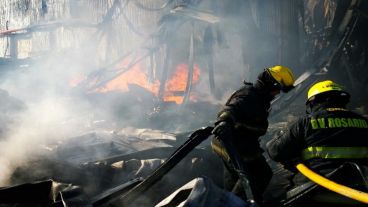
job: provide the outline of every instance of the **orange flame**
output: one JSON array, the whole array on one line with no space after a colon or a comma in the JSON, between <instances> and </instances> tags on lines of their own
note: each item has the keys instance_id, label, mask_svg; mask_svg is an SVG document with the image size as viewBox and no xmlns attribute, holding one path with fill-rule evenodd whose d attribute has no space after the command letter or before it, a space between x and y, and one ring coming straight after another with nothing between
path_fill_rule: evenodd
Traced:
<instances>
[{"instance_id":1,"label":"orange flame","mask_svg":"<svg viewBox=\"0 0 368 207\"><path fill-rule=\"evenodd\" d=\"M129 70L115 78L107 83L104 87L96 89L96 92L105 92L117 90L124 91L129 91L128 84L135 84L152 91L155 84L149 84L147 76L147 74L142 71L139 64L136 64Z\"/></svg>"},{"instance_id":2,"label":"orange flame","mask_svg":"<svg viewBox=\"0 0 368 207\"><path fill-rule=\"evenodd\" d=\"M164 101L174 101L178 104L181 104L183 101L183 96L186 89L187 82L188 76L188 70L189 68L187 64L178 64L175 71L171 78L167 81L165 88L165 94L163 98ZM195 64L193 70L193 75L192 84L196 84L199 80L200 72L199 66ZM194 101L196 100L194 95L190 95L190 100Z\"/></svg>"},{"instance_id":3,"label":"orange flame","mask_svg":"<svg viewBox=\"0 0 368 207\"><path fill-rule=\"evenodd\" d=\"M128 84L135 84L140 86L150 91L155 95L158 96L160 83L157 79L152 83L149 82L147 73L142 69L140 64L135 64L132 68L109 82L103 87L95 90L97 92L106 92L116 90L129 91ZM165 88L165 92L163 97L163 101L170 102L174 102L177 104L181 104L183 101L183 96L185 92L187 83L188 73L188 68L189 68L187 64L178 64L174 72L171 76L166 83ZM192 84L194 85L199 82L200 71L199 66L195 63L193 70L193 75ZM188 99L195 102L196 98L192 93Z\"/></svg>"}]
</instances>

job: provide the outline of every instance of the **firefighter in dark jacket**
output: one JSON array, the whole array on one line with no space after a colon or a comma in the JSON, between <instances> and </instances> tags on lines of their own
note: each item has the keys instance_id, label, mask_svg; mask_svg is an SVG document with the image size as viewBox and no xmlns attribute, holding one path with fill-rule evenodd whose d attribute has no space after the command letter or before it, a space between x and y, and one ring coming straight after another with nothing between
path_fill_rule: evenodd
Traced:
<instances>
[{"instance_id":1,"label":"firefighter in dark jacket","mask_svg":"<svg viewBox=\"0 0 368 207\"><path fill-rule=\"evenodd\" d=\"M212 147L215 152L220 155L224 161L225 167L224 177L225 181L224 184L225 189L232 191L244 198L245 194L237 189L233 189L238 179L238 175L222 143L221 140L226 139L232 143L234 149L241 159L246 170L246 175L250 183L251 188L254 195L254 199L259 203L262 199L262 193L272 176L272 172L265 159L262 155L263 151L260 146L258 138L266 133L268 126L268 116L270 108L270 103L280 91L287 92L293 88L294 80L293 74L289 68L282 66L275 66L270 68L266 68L259 76L255 84L248 83L244 82L244 86L237 90L232 95L227 101L223 109L219 112L213 133L215 137L212 141Z\"/></svg>"},{"instance_id":2,"label":"firefighter in dark jacket","mask_svg":"<svg viewBox=\"0 0 368 207\"><path fill-rule=\"evenodd\" d=\"M307 112L306 116L300 118L283 134L277 138L273 139L266 144L268 153L273 160L280 162L289 170L292 172L292 186L302 184L308 180L302 174L297 172L294 166L296 163L301 161L313 170L323 175L330 172L338 167L342 164L348 161L366 165L368 160L368 119L345 108L351 96L339 85L330 80L315 83L309 90L306 104L307 106Z\"/></svg>"}]
</instances>

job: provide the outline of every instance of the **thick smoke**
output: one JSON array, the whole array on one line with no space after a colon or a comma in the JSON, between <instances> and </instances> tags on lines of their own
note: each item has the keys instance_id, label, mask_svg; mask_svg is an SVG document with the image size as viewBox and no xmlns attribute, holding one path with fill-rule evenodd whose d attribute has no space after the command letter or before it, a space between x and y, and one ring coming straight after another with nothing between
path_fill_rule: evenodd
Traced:
<instances>
[{"instance_id":1,"label":"thick smoke","mask_svg":"<svg viewBox=\"0 0 368 207\"><path fill-rule=\"evenodd\" d=\"M31 33L32 41L28 44L18 41L18 51L24 51L23 47L33 49L36 54L28 54L33 63L27 67L18 67L18 63L14 62L13 67L7 72L2 74L0 88L7 92L8 96L1 96L7 98L2 100L2 116L7 119L0 119L6 127L2 127L0 145L1 150L0 155L0 186L9 185L10 177L15 169L20 166L26 166L30 161L38 159L43 156L47 156L46 152L53 150L49 147L63 142L69 137L76 136L94 129L93 122L102 119L109 119L109 114L102 112L105 111L86 99L85 91L80 91L71 85L70 81L77 76L85 75L98 67L98 52L96 42L92 39L85 38L79 41L65 27L53 31L60 38L55 40L55 48L49 47L49 37L43 33ZM32 24L43 24L43 21L51 21L55 16L62 15L57 21L63 21L68 17L66 9L68 5L65 1L61 1L47 4L49 11L34 2L28 5L14 1L1 2L4 13L8 13L8 28L2 27L2 30L9 29L14 29L32 26ZM22 107L14 110L13 99L21 103ZM68 40L73 41L74 45L64 49L64 45L69 45ZM2 43L6 44L7 38L2 36ZM45 16L39 13L45 11ZM83 33L90 30L83 30ZM24 6L28 7L24 10Z\"/></svg>"},{"instance_id":2,"label":"thick smoke","mask_svg":"<svg viewBox=\"0 0 368 207\"><path fill-rule=\"evenodd\" d=\"M143 12L135 5L127 5L122 1L81 1L77 2L64 0L42 1L38 4L34 0L26 5L14 0L9 0L0 4L5 14L1 21L1 29L15 29L32 25L54 21L66 21L76 17L92 24L95 28L80 28L64 26L54 30L48 35L36 32L31 35L32 48L28 55L33 61L31 67L21 67L8 72L1 77L0 88L7 91L12 96L24 103L24 107L10 123L3 123L10 126L1 136L0 147L0 185L7 185L14 169L39 156L46 149L41 147L51 143L61 142L69 137L76 136L96 129L95 120L105 120L108 124L105 129L130 126L184 131L194 129L210 123L215 117L217 109L233 91L241 86L243 80L254 81L258 73L268 66L285 63L279 61L276 53L281 43L276 39L280 31L265 23L271 20L271 16L262 16L257 13L261 8L272 12L272 4L262 4L255 1L236 1L237 3L227 5L224 1L174 1L178 5L187 4L215 12L220 21L217 25L193 18L193 24L185 20L178 28L177 23L183 16L170 13L170 9L174 7L174 3L159 12ZM188 62L190 27L195 24L196 50L195 62L200 65L201 71L200 82L193 89L198 94L197 101L205 103L198 107L170 105L166 106L157 106L157 102L154 98L146 96L147 91L136 90L134 94L123 94L118 91L102 94L91 93L84 87L93 84L94 78L80 87L73 87L70 81L77 77L85 77L117 60L132 49L142 46L145 38L150 37L149 42L158 42L159 48L157 54L162 55L163 47L157 36L159 21L163 14L172 14L167 22L166 28L176 28L176 31L169 33L167 46L173 47L172 60L182 64ZM215 94L210 94L206 57L206 51L202 48L205 44L212 44L215 76ZM211 43L203 38L206 28L210 28L213 36ZM7 40L3 36L0 43L5 52L6 57L11 53L6 49ZM167 1L152 3L148 5L157 8ZM159 80L163 70L158 67L156 76ZM128 9L127 16L122 15L122 9ZM143 65L149 66L149 60L145 59ZM128 22L129 17L136 22ZM158 107L160 114L154 113ZM118 9L109 10L117 5ZM9 28L5 28L4 24L9 24ZM112 2L121 2L116 5ZM43 46L48 50L42 50Z\"/></svg>"},{"instance_id":3,"label":"thick smoke","mask_svg":"<svg viewBox=\"0 0 368 207\"><path fill-rule=\"evenodd\" d=\"M1 123L9 126L2 136L0 144L1 150L0 155L1 159L2 173L0 179L1 185L6 184L8 177L17 166L26 165L29 160L36 159L44 149L42 147L57 141L62 142L65 138L78 135L91 129L90 124L94 119L100 109L96 108L84 98L69 85L69 81L76 72L71 69L77 69L88 70L88 66L79 64L71 61L69 55L58 55L55 57L49 57L37 63L30 68L19 71L10 72L3 78L0 88L4 89L12 96L24 103L24 108L17 112L16 117L10 123ZM73 57L75 61L82 56L78 57ZM8 106L10 111L12 106Z\"/></svg>"}]
</instances>

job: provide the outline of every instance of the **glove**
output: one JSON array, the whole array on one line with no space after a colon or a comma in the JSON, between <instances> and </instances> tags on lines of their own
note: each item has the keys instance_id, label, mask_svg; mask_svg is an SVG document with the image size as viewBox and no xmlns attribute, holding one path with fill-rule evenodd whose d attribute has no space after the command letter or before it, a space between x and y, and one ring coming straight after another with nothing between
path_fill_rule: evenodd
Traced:
<instances>
[{"instance_id":1,"label":"glove","mask_svg":"<svg viewBox=\"0 0 368 207\"><path fill-rule=\"evenodd\" d=\"M289 161L284 161L279 163L283 166L283 168L289 171L294 173L298 173L298 170L296 169L296 165L300 163L304 163L303 162L297 159L293 159Z\"/></svg>"},{"instance_id":2,"label":"glove","mask_svg":"<svg viewBox=\"0 0 368 207\"><path fill-rule=\"evenodd\" d=\"M233 125L225 121L222 121L217 124L216 125L212 131L212 134L221 139L227 137L231 137L232 135L233 127L234 129Z\"/></svg>"}]
</instances>

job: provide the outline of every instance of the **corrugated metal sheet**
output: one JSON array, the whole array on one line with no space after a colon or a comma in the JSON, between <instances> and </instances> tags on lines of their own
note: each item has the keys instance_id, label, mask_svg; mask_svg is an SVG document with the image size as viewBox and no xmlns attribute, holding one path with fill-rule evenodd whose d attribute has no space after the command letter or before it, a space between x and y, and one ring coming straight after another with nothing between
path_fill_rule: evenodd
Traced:
<instances>
[{"instance_id":1,"label":"corrugated metal sheet","mask_svg":"<svg viewBox=\"0 0 368 207\"><path fill-rule=\"evenodd\" d=\"M131 1L119 0L33 0L23 1L17 0L5 0L0 2L0 31L23 28L33 25L48 23L55 21L81 20L91 23L101 23L106 18L106 14L111 14L111 21L106 21L105 27L98 28L103 32L96 36L96 30L91 29L62 27L46 31L31 33L28 37L24 36L17 36L18 47L18 58L24 58L47 51L52 47L57 50L74 47L79 48L87 41L91 41L99 43L98 48L101 58L104 62L108 62L112 60L125 52L137 47L144 39L147 36L153 32L159 18L169 7L162 9L158 9L168 1L166 0L158 0L154 1L148 0ZM0 57L9 57L10 53L9 44L11 40L5 36L0 39ZM113 10L114 1L118 5Z\"/></svg>"}]
</instances>

